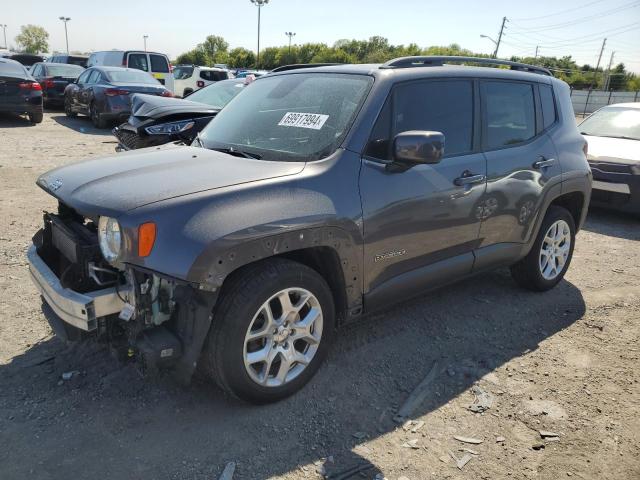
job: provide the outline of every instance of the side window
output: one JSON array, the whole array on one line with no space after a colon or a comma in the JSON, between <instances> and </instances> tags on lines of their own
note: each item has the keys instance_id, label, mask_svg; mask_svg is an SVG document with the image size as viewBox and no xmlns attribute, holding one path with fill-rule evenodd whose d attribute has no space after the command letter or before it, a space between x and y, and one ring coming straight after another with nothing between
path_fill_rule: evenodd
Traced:
<instances>
[{"instance_id":1,"label":"side window","mask_svg":"<svg viewBox=\"0 0 640 480\"><path fill-rule=\"evenodd\" d=\"M88 70L84 72L78 77L78 83L80 84L86 84L89 77L94 71L95 70Z\"/></svg>"},{"instance_id":2,"label":"side window","mask_svg":"<svg viewBox=\"0 0 640 480\"><path fill-rule=\"evenodd\" d=\"M213 80L216 81L220 81L228 79L228 75L227 72L215 71L211 73L213 73Z\"/></svg>"},{"instance_id":3,"label":"side window","mask_svg":"<svg viewBox=\"0 0 640 480\"><path fill-rule=\"evenodd\" d=\"M552 87L548 85L540 84L539 87L540 98L542 107L543 121L544 130L548 128L557 120L557 116L553 92Z\"/></svg>"},{"instance_id":4,"label":"side window","mask_svg":"<svg viewBox=\"0 0 640 480\"><path fill-rule=\"evenodd\" d=\"M493 82L482 82L482 89L485 105L485 116L484 120L486 135L486 145L488 149L493 149L524 142L534 137L536 131L533 86L525 83Z\"/></svg>"},{"instance_id":5,"label":"side window","mask_svg":"<svg viewBox=\"0 0 640 480\"><path fill-rule=\"evenodd\" d=\"M211 71L201 71L200 74L200 78L207 81L213 81L213 72Z\"/></svg>"},{"instance_id":6,"label":"side window","mask_svg":"<svg viewBox=\"0 0 640 480\"><path fill-rule=\"evenodd\" d=\"M41 65L35 65L32 70L31 73L32 76L36 77L41 75L42 67Z\"/></svg>"},{"instance_id":7,"label":"side window","mask_svg":"<svg viewBox=\"0 0 640 480\"><path fill-rule=\"evenodd\" d=\"M88 84L93 84L97 83L98 79L100 76L100 72L97 70L93 70L91 73L91 74L86 82Z\"/></svg>"},{"instance_id":8,"label":"side window","mask_svg":"<svg viewBox=\"0 0 640 480\"><path fill-rule=\"evenodd\" d=\"M165 73L169 73L169 66L166 58L160 55L150 54L151 70L152 72Z\"/></svg>"},{"instance_id":9,"label":"side window","mask_svg":"<svg viewBox=\"0 0 640 480\"><path fill-rule=\"evenodd\" d=\"M393 122L393 134L414 130L426 130L442 132L445 136L445 155L454 155L472 151L473 129L473 85L471 81L456 81L437 81L419 82L401 85L397 87L394 95Z\"/></svg>"},{"instance_id":10,"label":"side window","mask_svg":"<svg viewBox=\"0 0 640 480\"><path fill-rule=\"evenodd\" d=\"M147 59L147 54L130 53L128 59L128 68L132 68L142 70L146 72L149 71Z\"/></svg>"}]
</instances>

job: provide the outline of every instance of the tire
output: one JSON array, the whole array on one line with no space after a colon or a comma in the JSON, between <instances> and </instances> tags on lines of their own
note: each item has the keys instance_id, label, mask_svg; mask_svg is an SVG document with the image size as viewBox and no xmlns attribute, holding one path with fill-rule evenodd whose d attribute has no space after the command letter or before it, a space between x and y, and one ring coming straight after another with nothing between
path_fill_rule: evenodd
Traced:
<instances>
[{"instance_id":1,"label":"tire","mask_svg":"<svg viewBox=\"0 0 640 480\"><path fill-rule=\"evenodd\" d=\"M67 97L65 97L64 104L64 111L66 116L71 118L77 116L77 113L72 110L71 105L70 99Z\"/></svg>"},{"instance_id":2,"label":"tire","mask_svg":"<svg viewBox=\"0 0 640 480\"><path fill-rule=\"evenodd\" d=\"M43 113L42 111L38 111L36 112L32 112L28 113L28 117L31 123L36 124L40 124L43 120Z\"/></svg>"},{"instance_id":3,"label":"tire","mask_svg":"<svg viewBox=\"0 0 640 480\"><path fill-rule=\"evenodd\" d=\"M548 209L530 252L522 260L511 266L511 274L518 285L529 290L541 292L553 288L564 276L570 264L575 244L575 223L571 213L564 208L552 205ZM550 229L555 226L559 228L553 233ZM553 242L549 242L548 238L553 238ZM571 241L567 247L567 240Z\"/></svg>"},{"instance_id":4,"label":"tire","mask_svg":"<svg viewBox=\"0 0 640 480\"><path fill-rule=\"evenodd\" d=\"M183 98L192 93L193 93L193 89L188 88L183 91Z\"/></svg>"},{"instance_id":5,"label":"tire","mask_svg":"<svg viewBox=\"0 0 640 480\"><path fill-rule=\"evenodd\" d=\"M91 120L93 124L96 128L103 129L107 127L107 122L98 111L95 106L93 101L90 105L89 112Z\"/></svg>"},{"instance_id":6,"label":"tire","mask_svg":"<svg viewBox=\"0 0 640 480\"><path fill-rule=\"evenodd\" d=\"M226 392L249 403L262 404L278 401L298 391L311 379L325 358L334 336L335 322L335 310L331 290L323 278L314 270L300 263L282 259L270 259L247 267L232 275L224 285L213 314L213 321L202 356L200 367L204 374L212 379ZM282 304L276 294L286 295L295 307L302 305L297 315L293 309L288 317L292 323L283 323ZM309 338L310 327L304 330L300 321L314 319L313 324L314 345L300 337ZM265 314L267 310L272 313L273 323L267 327ZM301 363L290 359L293 355L305 361ZM261 352L268 352L262 361L254 359L262 357ZM257 339L246 341L250 334L255 335ZM300 292L306 292L305 297L299 296Z\"/></svg>"}]
</instances>

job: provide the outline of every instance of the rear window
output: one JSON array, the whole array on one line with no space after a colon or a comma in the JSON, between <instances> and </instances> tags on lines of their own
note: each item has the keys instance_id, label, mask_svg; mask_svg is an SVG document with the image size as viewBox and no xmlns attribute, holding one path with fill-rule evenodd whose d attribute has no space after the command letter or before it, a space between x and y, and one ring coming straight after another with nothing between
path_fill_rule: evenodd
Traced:
<instances>
[{"instance_id":1,"label":"rear window","mask_svg":"<svg viewBox=\"0 0 640 480\"><path fill-rule=\"evenodd\" d=\"M49 76L58 77L71 77L76 78L85 70L81 67L76 65L52 65L50 64L46 66L46 74Z\"/></svg>"},{"instance_id":2,"label":"rear window","mask_svg":"<svg viewBox=\"0 0 640 480\"><path fill-rule=\"evenodd\" d=\"M120 71L108 71L108 76L110 81L118 83L142 83L146 84L159 85L159 82L157 80L147 73L137 71L125 70Z\"/></svg>"},{"instance_id":3,"label":"rear window","mask_svg":"<svg viewBox=\"0 0 640 480\"><path fill-rule=\"evenodd\" d=\"M164 56L160 55L150 54L151 68L151 72L168 73L169 71L169 65L167 60Z\"/></svg>"},{"instance_id":4,"label":"rear window","mask_svg":"<svg viewBox=\"0 0 640 480\"><path fill-rule=\"evenodd\" d=\"M26 70L21 64L10 62L4 62L0 61L0 72L4 74L10 74L14 76L23 76L27 74Z\"/></svg>"},{"instance_id":5,"label":"rear window","mask_svg":"<svg viewBox=\"0 0 640 480\"><path fill-rule=\"evenodd\" d=\"M200 78L201 78L208 81L218 81L227 80L228 76L227 72L219 71L213 71L205 70L200 72Z\"/></svg>"},{"instance_id":6,"label":"rear window","mask_svg":"<svg viewBox=\"0 0 640 480\"><path fill-rule=\"evenodd\" d=\"M174 78L178 80L184 80L189 78L193 75L194 67L192 66L179 66L174 68L173 73Z\"/></svg>"},{"instance_id":7,"label":"rear window","mask_svg":"<svg viewBox=\"0 0 640 480\"><path fill-rule=\"evenodd\" d=\"M494 82L483 82L482 86L485 104L486 142L489 149L498 148L524 142L534 137L536 132L534 100L532 85L524 83Z\"/></svg>"},{"instance_id":8,"label":"rear window","mask_svg":"<svg viewBox=\"0 0 640 480\"><path fill-rule=\"evenodd\" d=\"M86 66L87 62L88 59L84 57L68 56L66 60L63 60L64 63L66 63L83 67Z\"/></svg>"},{"instance_id":9,"label":"rear window","mask_svg":"<svg viewBox=\"0 0 640 480\"><path fill-rule=\"evenodd\" d=\"M133 53L129 54L127 67L131 68L145 71L149 71L148 65L147 58L146 54L141 54Z\"/></svg>"}]
</instances>

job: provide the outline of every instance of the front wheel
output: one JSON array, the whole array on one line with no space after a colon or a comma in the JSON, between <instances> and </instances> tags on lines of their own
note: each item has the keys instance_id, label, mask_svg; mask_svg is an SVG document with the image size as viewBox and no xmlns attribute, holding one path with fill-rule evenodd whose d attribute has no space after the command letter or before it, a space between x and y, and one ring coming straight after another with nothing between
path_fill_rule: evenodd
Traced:
<instances>
[{"instance_id":1,"label":"front wheel","mask_svg":"<svg viewBox=\"0 0 640 480\"><path fill-rule=\"evenodd\" d=\"M528 255L511 267L511 273L515 281L524 288L536 291L545 291L554 287L564 276L571 262L575 241L575 223L571 214L564 208L552 205L548 209L537 237Z\"/></svg>"},{"instance_id":2,"label":"front wheel","mask_svg":"<svg viewBox=\"0 0 640 480\"><path fill-rule=\"evenodd\" d=\"M334 303L330 289L324 279L314 270L300 263L282 259L271 259L245 268L228 280L224 287L214 313L212 325L203 354L202 365L206 374L214 379L227 392L243 400L259 404L277 401L294 393L310 380L324 359L333 338L335 323Z\"/></svg>"}]
</instances>

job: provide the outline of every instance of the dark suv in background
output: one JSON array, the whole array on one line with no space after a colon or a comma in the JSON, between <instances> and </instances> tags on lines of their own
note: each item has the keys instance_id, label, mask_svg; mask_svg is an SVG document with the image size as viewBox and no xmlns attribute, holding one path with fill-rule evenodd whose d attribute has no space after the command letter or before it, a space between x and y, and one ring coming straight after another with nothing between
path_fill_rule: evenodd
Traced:
<instances>
[{"instance_id":1,"label":"dark suv in background","mask_svg":"<svg viewBox=\"0 0 640 480\"><path fill-rule=\"evenodd\" d=\"M338 326L370 312L488 269L509 266L517 284L535 291L549 290L562 279L571 261L576 235L586 216L591 190L591 174L585 155L585 141L577 129L567 85L540 67L489 59L454 57L407 57L379 65L347 65L294 70L262 76L224 108L188 147L173 146L135 151L58 168L41 176L36 183L60 201L57 212L47 213L28 253L31 275L44 298L72 333L89 332L110 342L124 357L138 359L146 370L171 366L178 377L188 380L197 366L230 393L252 402L273 402L296 391L310 379L327 353ZM455 62L501 65L510 69L446 65Z\"/></svg>"}]
</instances>

